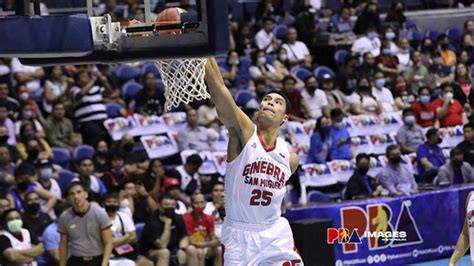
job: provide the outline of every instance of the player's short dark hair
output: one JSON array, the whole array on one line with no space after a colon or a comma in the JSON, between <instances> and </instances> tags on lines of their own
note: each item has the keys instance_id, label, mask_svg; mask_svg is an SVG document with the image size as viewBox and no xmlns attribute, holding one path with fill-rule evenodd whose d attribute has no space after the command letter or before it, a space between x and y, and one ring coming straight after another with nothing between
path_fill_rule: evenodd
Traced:
<instances>
[{"instance_id":1,"label":"player's short dark hair","mask_svg":"<svg viewBox=\"0 0 474 266\"><path fill-rule=\"evenodd\" d=\"M203 161L201 157L197 154L192 154L194 155L190 155L186 160L186 164L197 165L202 165Z\"/></svg>"},{"instance_id":2,"label":"player's short dark hair","mask_svg":"<svg viewBox=\"0 0 474 266\"><path fill-rule=\"evenodd\" d=\"M169 200L173 200L177 201L176 200L171 194L167 193L165 193L161 194L158 198L158 203L160 203L161 204L163 200L167 199Z\"/></svg>"},{"instance_id":3,"label":"player's short dark hair","mask_svg":"<svg viewBox=\"0 0 474 266\"><path fill-rule=\"evenodd\" d=\"M275 90L269 91L271 92L266 93L264 97L267 95L272 94L272 93L277 94L284 98L286 107L285 108L285 114L289 115L291 108L291 103L289 99L286 95L286 94L281 91Z\"/></svg>"},{"instance_id":4,"label":"player's short dark hair","mask_svg":"<svg viewBox=\"0 0 474 266\"><path fill-rule=\"evenodd\" d=\"M464 155L463 151L459 148L456 147L454 148L450 151L450 158L451 158L458 155Z\"/></svg>"},{"instance_id":5,"label":"player's short dark hair","mask_svg":"<svg viewBox=\"0 0 474 266\"><path fill-rule=\"evenodd\" d=\"M365 159L367 159L370 163L370 156L368 154L364 153L361 153L357 155L356 158L356 164L358 164L360 160Z\"/></svg>"}]
</instances>

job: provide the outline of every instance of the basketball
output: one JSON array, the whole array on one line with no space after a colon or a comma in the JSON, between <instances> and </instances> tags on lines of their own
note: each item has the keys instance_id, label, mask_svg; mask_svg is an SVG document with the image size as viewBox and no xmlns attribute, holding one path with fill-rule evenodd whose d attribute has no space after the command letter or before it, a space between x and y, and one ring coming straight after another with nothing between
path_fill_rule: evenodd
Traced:
<instances>
[{"instance_id":1,"label":"basketball","mask_svg":"<svg viewBox=\"0 0 474 266\"><path fill-rule=\"evenodd\" d=\"M186 12L188 12L187 11L181 8L175 7L171 8L168 8L159 13L157 19L154 21L159 25L176 24L181 22L181 19L180 14ZM159 35L172 34L180 34L182 30L175 29L177 30L162 30L158 32Z\"/></svg>"}]
</instances>

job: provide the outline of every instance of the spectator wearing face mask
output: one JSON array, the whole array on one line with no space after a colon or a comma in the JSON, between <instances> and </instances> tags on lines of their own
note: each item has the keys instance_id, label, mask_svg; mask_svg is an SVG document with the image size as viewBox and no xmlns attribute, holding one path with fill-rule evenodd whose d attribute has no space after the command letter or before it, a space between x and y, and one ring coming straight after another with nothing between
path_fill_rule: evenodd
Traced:
<instances>
[{"instance_id":1,"label":"spectator wearing face mask","mask_svg":"<svg viewBox=\"0 0 474 266\"><path fill-rule=\"evenodd\" d=\"M36 265L36 257L40 256L44 251L44 246L33 233L23 227L23 222L20 213L14 209L9 209L4 212L2 219L5 230L0 232L0 249L2 252L0 258L0 265L23 265L27 264Z\"/></svg>"},{"instance_id":2,"label":"spectator wearing face mask","mask_svg":"<svg viewBox=\"0 0 474 266\"><path fill-rule=\"evenodd\" d=\"M0 195L4 195L8 190L14 183L14 173L16 166L11 160L10 157L10 153L8 147L4 144L0 144Z\"/></svg>"},{"instance_id":3,"label":"spectator wearing face mask","mask_svg":"<svg viewBox=\"0 0 474 266\"><path fill-rule=\"evenodd\" d=\"M336 109L331 110L331 117L332 125L329 132L328 143L328 160L335 160L339 159L344 160L348 160L352 159L353 155L353 149L350 135L346 127L345 128L343 123L344 115L342 110L336 108Z\"/></svg>"},{"instance_id":4,"label":"spectator wearing face mask","mask_svg":"<svg viewBox=\"0 0 474 266\"><path fill-rule=\"evenodd\" d=\"M356 72L358 77L363 76L372 76L376 73L377 67L374 56L369 52L367 52L363 54L363 60L362 64L358 67ZM349 91L348 90L349 95L353 92ZM354 89L355 91L355 86Z\"/></svg>"},{"instance_id":5,"label":"spectator wearing face mask","mask_svg":"<svg viewBox=\"0 0 474 266\"><path fill-rule=\"evenodd\" d=\"M316 125L310 140L310 145L309 149L306 164L315 163L325 163L328 156L328 144L327 140L330 136L329 135L331 126L331 122L329 118L323 116L317 119Z\"/></svg>"},{"instance_id":6,"label":"spectator wearing face mask","mask_svg":"<svg viewBox=\"0 0 474 266\"><path fill-rule=\"evenodd\" d=\"M95 175L98 177L102 177L104 173L110 169L109 154L109 148L107 142L103 140L101 140L96 144L95 148L95 152L93 160L94 165Z\"/></svg>"},{"instance_id":7,"label":"spectator wearing face mask","mask_svg":"<svg viewBox=\"0 0 474 266\"><path fill-rule=\"evenodd\" d=\"M384 41L388 41L390 44L390 49L392 54L396 54L397 53L399 48L395 42L396 42L397 35L392 27L391 28L390 26L385 29L385 32L383 36L384 37Z\"/></svg>"},{"instance_id":8,"label":"spectator wearing face mask","mask_svg":"<svg viewBox=\"0 0 474 266\"><path fill-rule=\"evenodd\" d=\"M386 149L386 155L388 159L388 163L382 169L377 176L378 179L383 187L388 190L390 195L394 196L409 195L416 193L418 193L418 187L415 181L413 173L412 166L406 163L401 161L401 153L400 149L398 145L389 145Z\"/></svg>"},{"instance_id":9,"label":"spectator wearing face mask","mask_svg":"<svg viewBox=\"0 0 474 266\"><path fill-rule=\"evenodd\" d=\"M124 166L124 156L120 152L116 150L112 150L110 154L110 164L111 166L109 171L105 172L102 178L101 178L108 192L109 191L118 192L120 187L122 187L123 182L129 180L129 175L127 171Z\"/></svg>"},{"instance_id":10,"label":"spectator wearing face mask","mask_svg":"<svg viewBox=\"0 0 474 266\"><path fill-rule=\"evenodd\" d=\"M368 171L370 167L370 157L365 153L361 153L356 156L356 168L353 174L348 181L345 196L348 200L381 196L385 196L388 195L388 191L384 190L382 186L378 182L376 178L368 175Z\"/></svg>"},{"instance_id":11,"label":"spectator wearing face mask","mask_svg":"<svg viewBox=\"0 0 474 266\"><path fill-rule=\"evenodd\" d=\"M398 43L398 50L395 54L402 69L404 69L412 65L412 62L410 56L410 47L409 40L406 38L401 38Z\"/></svg>"},{"instance_id":12,"label":"spectator wearing face mask","mask_svg":"<svg viewBox=\"0 0 474 266\"><path fill-rule=\"evenodd\" d=\"M0 125L0 145L5 145L8 149L10 153L10 158L11 162L15 162L16 163L19 158L19 155L16 146L9 143L10 135L7 127L3 125ZM14 134L13 132L13 137L15 140ZM0 109L0 113L2 112ZM1 105L0 108L1 110Z\"/></svg>"},{"instance_id":13,"label":"spectator wearing face mask","mask_svg":"<svg viewBox=\"0 0 474 266\"><path fill-rule=\"evenodd\" d=\"M412 109L404 109L403 112L403 117L404 125L397 131L396 138L399 145L403 154L407 154L412 153L417 151L418 147L424 143L424 136L422 128L416 124L416 119Z\"/></svg>"},{"instance_id":14,"label":"spectator wearing face mask","mask_svg":"<svg viewBox=\"0 0 474 266\"><path fill-rule=\"evenodd\" d=\"M252 55L252 65L249 70L250 75L254 80L261 79L265 79L271 83L277 83L283 81L283 76L279 74L276 70L272 65L267 63L265 51L259 50Z\"/></svg>"},{"instance_id":15,"label":"spectator wearing face mask","mask_svg":"<svg viewBox=\"0 0 474 266\"><path fill-rule=\"evenodd\" d=\"M376 29L372 26L367 29L366 34L355 40L351 48L351 52L356 54L363 55L368 52L372 54L373 57L377 57L380 53L381 41L378 36Z\"/></svg>"},{"instance_id":16,"label":"spectator wearing face mask","mask_svg":"<svg viewBox=\"0 0 474 266\"><path fill-rule=\"evenodd\" d=\"M438 36L439 50L442 62L443 65L449 67L454 66L456 63L456 54L451 50L450 49L448 36L445 34L440 34L439 38Z\"/></svg>"},{"instance_id":17,"label":"spectator wearing face mask","mask_svg":"<svg viewBox=\"0 0 474 266\"><path fill-rule=\"evenodd\" d=\"M445 127L462 125L468 122L466 115L462 106L458 100L454 99L453 88L447 85L443 90L443 91L439 98L433 101L433 105L435 106L436 110L436 115L439 122L440 127Z\"/></svg>"},{"instance_id":18,"label":"spectator wearing face mask","mask_svg":"<svg viewBox=\"0 0 474 266\"><path fill-rule=\"evenodd\" d=\"M39 237L40 242L42 234L46 228L52 221L49 215L45 214L41 209L40 204L40 198L36 192L29 192L25 197L25 211L22 215L23 224L24 228L29 230L30 232Z\"/></svg>"},{"instance_id":19,"label":"spectator wearing face mask","mask_svg":"<svg viewBox=\"0 0 474 266\"><path fill-rule=\"evenodd\" d=\"M386 87L385 86L386 82L384 76L382 72L378 72L375 74L374 81L374 85L371 90L372 90L372 94L382 107L385 112L392 112L397 111L397 107L394 100L393 96L390 90Z\"/></svg>"},{"instance_id":20,"label":"spectator wearing face mask","mask_svg":"<svg viewBox=\"0 0 474 266\"><path fill-rule=\"evenodd\" d=\"M44 117L43 117L39 107L35 100L31 95L31 94L25 84L18 84L15 89L18 95L18 99L20 104L20 106L27 105L31 106L32 115L31 117L35 118L40 122L43 124L45 123Z\"/></svg>"},{"instance_id":21,"label":"spectator wearing face mask","mask_svg":"<svg viewBox=\"0 0 474 266\"><path fill-rule=\"evenodd\" d=\"M454 79L454 74L453 74L450 66L447 66L443 65L441 56L440 52L436 52L433 56L432 63L428 68L429 73L430 73L432 78L434 82L433 86L438 87L442 85L450 84Z\"/></svg>"},{"instance_id":22,"label":"spectator wearing face mask","mask_svg":"<svg viewBox=\"0 0 474 266\"><path fill-rule=\"evenodd\" d=\"M382 104L378 101L372 93L372 89L369 81L367 77L363 77L358 80L357 84L357 88L355 92L351 94L348 98L351 104L351 113L358 115L361 114L375 114L373 115L379 114L384 111Z\"/></svg>"},{"instance_id":23,"label":"spectator wearing face mask","mask_svg":"<svg viewBox=\"0 0 474 266\"><path fill-rule=\"evenodd\" d=\"M248 87L248 83L249 81L247 77L250 77L248 70L248 66L244 67L241 63L239 58L239 54L234 50L230 50L227 55L227 58L225 64L221 65L220 64L220 68L226 85L227 87L236 89Z\"/></svg>"},{"instance_id":24,"label":"spectator wearing face mask","mask_svg":"<svg viewBox=\"0 0 474 266\"><path fill-rule=\"evenodd\" d=\"M463 151L458 148L455 148L450 151L450 159L445 164L440 167L437 178L434 181L435 185L439 185L443 186L448 185L454 185L474 182L474 174L473 170L471 166L468 162L463 161Z\"/></svg>"},{"instance_id":25,"label":"spectator wearing face mask","mask_svg":"<svg viewBox=\"0 0 474 266\"><path fill-rule=\"evenodd\" d=\"M338 68L338 71L336 76L336 80L337 84L340 89L344 94L349 95L355 91L357 79L359 75L357 68L358 58L352 55L348 55L345 59L344 65Z\"/></svg>"},{"instance_id":26,"label":"spectator wearing face mask","mask_svg":"<svg viewBox=\"0 0 474 266\"><path fill-rule=\"evenodd\" d=\"M16 145L16 134L15 125L12 120L8 117L8 111L7 107L3 104L0 103L0 137L1 135L0 143L6 143L10 145Z\"/></svg>"},{"instance_id":27,"label":"spectator wearing face mask","mask_svg":"<svg viewBox=\"0 0 474 266\"><path fill-rule=\"evenodd\" d=\"M350 10L347 6L343 6L339 9L338 13L332 16L329 21L328 27L328 31L332 33L342 33L351 32L352 30L352 23L350 19L351 14Z\"/></svg>"},{"instance_id":28,"label":"spectator wearing face mask","mask_svg":"<svg viewBox=\"0 0 474 266\"><path fill-rule=\"evenodd\" d=\"M446 162L446 159L439 144L442 142L437 129L433 128L427 131L426 136L427 142L419 146L416 153L418 172L421 181L431 183L438 173L439 168Z\"/></svg>"},{"instance_id":29,"label":"spectator wearing face mask","mask_svg":"<svg viewBox=\"0 0 474 266\"><path fill-rule=\"evenodd\" d=\"M36 165L36 170L38 177L37 184L43 188L51 193L58 200L62 199L62 192L60 187L56 179L60 178L58 173L54 171L54 167L50 160L46 158L46 159L39 159Z\"/></svg>"},{"instance_id":30,"label":"spectator wearing face mask","mask_svg":"<svg viewBox=\"0 0 474 266\"><path fill-rule=\"evenodd\" d=\"M422 64L420 56L420 52L414 51L411 55L411 59L413 64L405 69L403 73L405 79L409 87L409 90L416 95L419 95L419 91L421 87L427 86L427 81L429 74L428 69Z\"/></svg>"},{"instance_id":31,"label":"spectator wearing face mask","mask_svg":"<svg viewBox=\"0 0 474 266\"><path fill-rule=\"evenodd\" d=\"M436 119L436 107L431 100L430 91L428 87L422 87L419 91L419 100L415 102L410 106L413 111L416 119L417 124L424 128L434 126Z\"/></svg>"},{"instance_id":32,"label":"spectator wearing face mask","mask_svg":"<svg viewBox=\"0 0 474 266\"><path fill-rule=\"evenodd\" d=\"M376 57L375 62L376 60L377 68L381 71L385 74L385 75L389 77L393 77L401 73L402 69L399 64L398 58L391 53L390 47L390 43L386 41L384 41L381 46L380 49L380 55Z\"/></svg>"},{"instance_id":33,"label":"spectator wearing face mask","mask_svg":"<svg viewBox=\"0 0 474 266\"><path fill-rule=\"evenodd\" d=\"M319 117L323 116L329 117L330 113L328 102L326 95L323 91L318 88L318 84L316 79L312 74L305 79L305 89L300 93L309 109L310 118L314 119L318 119Z\"/></svg>"},{"instance_id":34,"label":"spectator wearing face mask","mask_svg":"<svg viewBox=\"0 0 474 266\"><path fill-rule=\"evenodd\" d=\"M457 145L456 148L460 149L463 153L463 155L464 161L468 162L472 167L474 164L474 124L472 123L468 123L463 126L463 132L464 140Z\"/></svg>"},{"instance_id":35,"label":"spectator wearing face mask","mask_svg":"<svg viewBox=\"0 0 474 266\"><path fill-rule=\"evenodd\" d=\"M18 135L20 134L20 130L24 123L29 122L31 122L34 126L35 134L37 137L44 138L46 137L43 127L39 120L34 117L33 112L30 105L26 104L21 106L21 111L20 115L18 119L15 123L16 134Z\"/></svg>"},{"instance_id":36,"label":"spectator wearing face mask","mask_svg":"<svg viewBox=\"0 0 474 266\"><path fill-rule=\"evenodd\" d=\"M135 141L133 137L129 134L125 134L120 141L119 149L123 156L125 165L125 168L129 174L132 179L137 178L142 178L146 173L148 169L149 165L149 159L147 154L143 151L135 151Z\"/></svg>"}]
</instances>

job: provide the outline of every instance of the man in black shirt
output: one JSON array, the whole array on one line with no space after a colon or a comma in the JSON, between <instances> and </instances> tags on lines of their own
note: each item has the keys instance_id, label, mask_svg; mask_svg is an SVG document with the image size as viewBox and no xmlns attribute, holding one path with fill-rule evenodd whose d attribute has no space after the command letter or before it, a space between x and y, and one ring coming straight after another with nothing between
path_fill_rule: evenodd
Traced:
<instances>
[{"instance_id":1,"label":"man in black shirt","mask_svg":"<svg viewBox=\"0 0 474 266\"><path fill-rule=\"evenodd\" d=\"M357 155L356 160L356 169L354 173L350 178L347 185L347 189L345 195L346 199L349 200L360 198L364 198L382 196L388 196L388 191L384 190L381 185L379 185L377 181L374 177L367 175L370 165L370 156L364 153L362 153Z\"/></svg>"},{"instance_id":2,"label":"man in black shirt","mask_svg":"<svg viewBox=\"0 0 474 266\"><path fill-rule=\"evenodd\" d=\"M164 110L164 104L166 100L162 91L161 93L156 86L156 79L153 73L147 73L144 77L144 89L137 93L135 97L135 111L143 115L147 116L151 115L155 115L159 116L163 114Z\"/></svg>"},{"instance_id":3,"label":"man in black shirt","mask_svg":"<svg viewBox=\"0 0 474 266\"><path fill-rule=\"evenodd\" d=\"M42 236L43 233L46 228L52 221L48 214L43 213L40 209L40 198L36 192L31 192L25 195L25 205L24 207L25 211L22 216L23 223L25 228L38 237Z\"/></svg>"},{"instance_id":4,"label":"man in black shirt","mask_svg":"<svg viewBox=\"0 0 474 266\"><path fill-rule=\"evenodd\" d=\"M145 225L144 232L145 232L140 243L141 250L151 258L159 261L156 265L169 265L169 258L175 253L181 266L188 260L188 265L195 265L192 260L197 260L197 252L194 247L188 245L188 239L186 235L186 228L182 216L175 213L176 200L168 194L164 194L160 196L159 201L160 206L151 216Z\"/></svg>"},{"instance_id":5,"label":"man in black shirt","mask_svg":"<svg viewBox=\"0 0 474 266\"><path fill-rule=\"evenodd\" d=\"M469 123L463 126L463 128L464 140L457 145L456 148L458 148L463 151L464 162L465 161L471 164L471 166L474 166L474 131L473 133L474 128L474 124L473 123Z\"/></svg>"},{"instance_id":6,"label":"man in black shirt","mask_svg":"<svg viewBox=\"0 0 474 266\"><path fill-rule=\"evenodd\" d=\"M16 119L18 116L20 108L18 101L11 97L9 97L9 88L8 84L4 82L0 82L0 104L5 105L8 111L8 117L11 119Z\"/></svg>"}]
</instances>

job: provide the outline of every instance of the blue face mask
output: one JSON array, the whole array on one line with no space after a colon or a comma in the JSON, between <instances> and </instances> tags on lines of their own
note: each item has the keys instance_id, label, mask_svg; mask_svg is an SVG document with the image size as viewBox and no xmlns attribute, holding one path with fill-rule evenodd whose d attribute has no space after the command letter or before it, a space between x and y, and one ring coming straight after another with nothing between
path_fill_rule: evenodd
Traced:
<instances>
[{"instance_id":1,"label":"blue face mask","mask_svg":"<svg viewBox=\"0 0 474 266\"><path fill-rule=\"evenodd\" d=\"M385 85L385 81L382 77L381 79L377 79L375 82L376 87L380 89L381 88Z\"/></svg>"},{"instance_id":2,"label":"blue face mask","mask_svg":"<svg viewBox=\"0 0 474 266\"><path fill-rule=\"evenodd\" d=\"M409 126L413 125L415 122L415 116L411 115L407 116L404 119L405 124Z\"/></svg>"},{"instance_id":3,"label":"blue face mask","mask_svg":"<svg viewBox=\"0 0 474 266\"><path fill-rule=\"evenodd\" d=\"M45 168L40 170L40 177L44 179L50 179L52 177L53 173L53 172L52 168Z\"/></svg>"},{"instance_id":4,"label":"blue face mask","mask_svg":"<svg viewBox=\"0 0 474 266\"><path fill-rule=\"evenodd\" d=\"M377 33L373 32L371 32L367 33L367 35L368 39L372 40L376 38L377 37Z\"/></svg>"},{"instance_id":5,"label":"blue face mask","mask_svg":"<svg viewBox=\"0 0 474 266\"><path fill-rule=\"evenodd\" d=\"M395 37L396 36L394 32L386 32L385 35L386 39L389 40L393 40Z\"/></svg>"},{"instance_id":6,"label":"blue face mask","mask_svg":"<svg viewBox=\"0 0 474 266\"><path fill-rule=\"evenodd\" d=\"M383 54L386 55L390 55L391 54L391 50L388 48L384 48L382 51Z\"/></svg>"},{"instance_id":7,"label":"blue face mask","mask_svg":"<svg viewBox=\"0 0 474 266\"><path fill-rule=\"evenodd\" d=\"M421 95L420 97L420 101L423 105L427 105L430 101L430 96L428 95Z\"/></svg>"}]
</instances>

